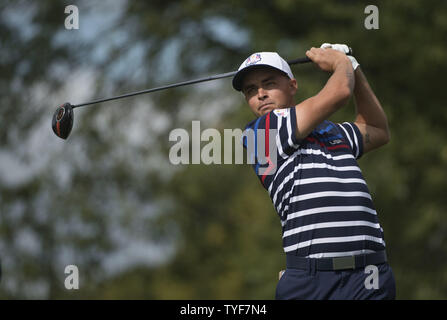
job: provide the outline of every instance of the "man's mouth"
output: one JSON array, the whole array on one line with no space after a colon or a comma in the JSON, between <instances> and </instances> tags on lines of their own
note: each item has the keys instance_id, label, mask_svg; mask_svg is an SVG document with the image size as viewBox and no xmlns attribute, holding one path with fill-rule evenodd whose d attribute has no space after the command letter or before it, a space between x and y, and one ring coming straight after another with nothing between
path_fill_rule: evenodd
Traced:
<instances>
[{"instance_id":1,"label":"man's mouth","mask_svg":"<svg viewBox=\"0 0 447 320\"><path fill-rule=\"evenodd\" d=\"M272 103L267 103L265 104L264 104L259 107L258 106L258 111L262 112L264 109L269 108L267 107L274 104Z\"/></svg>"}]
</instances>

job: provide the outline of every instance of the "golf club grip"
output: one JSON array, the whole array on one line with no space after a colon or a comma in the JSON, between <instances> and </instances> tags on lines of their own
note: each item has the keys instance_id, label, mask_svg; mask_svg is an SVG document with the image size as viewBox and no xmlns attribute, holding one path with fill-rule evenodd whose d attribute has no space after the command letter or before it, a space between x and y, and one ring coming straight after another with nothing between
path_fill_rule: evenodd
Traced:
<instances>
[{"instance_id":1,"label":"golf club grip","mask_svg":"<svg viewBox=\"0 0 447 320\"><path fill-rule=\"evenodd\" d=\"M301 64L310 62L313 60L309 59L306 55L306 57L299 58L292 60L286 62L290 65L299 64ZM350 56L352 55L352 48L349 47L349 52L345 54L347 55Z\"/></svg>"},{"instance_id":2,"label":"golf club grip","mask_svg":"<svg viewBox=\"0 0 447 320\"><path fill-rule=\"evenodd\" d=\"M288 61L286 62L290 65L299 64L311 62L311 60L307 57L301 57L303 58L299 58Z\"/></svg>"}]
</instances>

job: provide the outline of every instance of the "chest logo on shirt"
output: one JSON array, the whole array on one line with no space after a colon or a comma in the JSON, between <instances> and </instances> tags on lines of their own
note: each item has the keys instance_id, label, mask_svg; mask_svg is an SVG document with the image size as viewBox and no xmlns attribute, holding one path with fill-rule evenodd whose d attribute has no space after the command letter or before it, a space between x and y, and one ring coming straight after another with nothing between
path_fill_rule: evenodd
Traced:
<instances>
[{"instance_id":1,"label":"chest logo on shirt","mask_svg":"<svg viewBox=\"0 0 447 320\"><path fill-rule=\"evenodd\" d=\"M289 110L287 109L276 109L272 112L276 113L274 114L280 117L287 117L289 112Z\"/></svg>"}]
</instances>

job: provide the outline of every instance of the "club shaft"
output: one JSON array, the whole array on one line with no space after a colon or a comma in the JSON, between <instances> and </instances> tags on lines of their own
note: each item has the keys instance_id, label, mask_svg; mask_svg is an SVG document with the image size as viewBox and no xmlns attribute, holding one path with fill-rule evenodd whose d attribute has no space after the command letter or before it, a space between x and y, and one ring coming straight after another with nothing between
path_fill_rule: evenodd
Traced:
<instances>
[{"instance_id":1,"label":"club shaft","mask_svg":"<svg viewBox=\"0 0 447 320\"><path fill-rule=\"evenodd\" d=\"M138 95L159 91L172 88L204 82L225 78L232 77L238 72L236 71L206 77L198 79L181 82L154 88L144 90L125 94L113 97L100 99L75 105L72 105L72 108L75 108L83 106L95 104L103 102L125 98ZM311 62L310 58L304 57L302 58L295 59L287 62L289 65L306 63Z\"/></svg>"},{"instance_id":2,"label":"club shaft","mask_svg":"<svg viewBox=\"0 0 447 320\"><path fill-rule=\"evenodd\" d=\"M211 76L206 77L198 79L181 82L164 86L153 88L135 92L125 94L109 98L100 99L89 102L84 103L71 106L74 108L98 103L129 97L163 90L182 86L194 84L218 79L230 77L234 76L237 71L232 72Z\"/></svg>"}]
</instances>

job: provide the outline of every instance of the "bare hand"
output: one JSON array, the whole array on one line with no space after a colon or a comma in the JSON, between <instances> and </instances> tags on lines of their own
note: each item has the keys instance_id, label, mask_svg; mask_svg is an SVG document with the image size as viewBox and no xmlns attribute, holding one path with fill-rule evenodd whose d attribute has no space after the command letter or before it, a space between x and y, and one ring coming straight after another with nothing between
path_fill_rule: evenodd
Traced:
<instances>
[{"instance_id":1,"label":"bare hand","mask_svg":"<svg viewBox=\"0 0 447 320\"><path fill-rule=\"evenodd\" d=\"M333 72L336 68L339 63L351 63L345 54L339 51L328 48L324 49L325 48L318 48L312 47L310 50L306 51L306 56L314 62L320 69L324 71Z\"/></svg>"}]
</instances>

